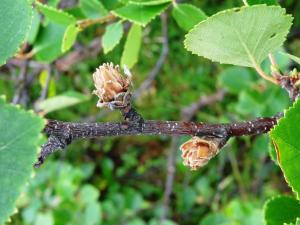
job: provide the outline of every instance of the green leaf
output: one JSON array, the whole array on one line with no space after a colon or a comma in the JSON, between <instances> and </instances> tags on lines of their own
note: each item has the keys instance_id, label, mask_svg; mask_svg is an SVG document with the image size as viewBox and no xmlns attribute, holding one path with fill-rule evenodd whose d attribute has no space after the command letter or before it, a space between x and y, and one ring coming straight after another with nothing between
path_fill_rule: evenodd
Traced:
<instances>
[{"instance_id":1,"label":"green leaf","mask_svg":"<svg viewBox=\"0 0 300 225\"><path fill-rule=\"evenodd\" d=\"M38 103L37 104L37 109L42 111L42 112L46 114L53 111L72 106L76 104L78 104L89 99L87 96L77 92L72 91L68 91L60 95L54 96L56 97L49 98L45 100Z\"/></svg>"},{"instance_id":2,"label":"green leaf","mask_svg":"<svg viewBox=\"0 0 300 225\"><path fill-rule=\"evenodd\" d=\"M10 57L17 51L19 46L25 39L28 32L30 28L32 17L32 8L27 0L13 0L15 1L7 0L0 0L0 28L1 32L0 39L0 66L4 64L6 60Z\"/></svg>"},{"instance_id":3,"label":"green leaf","mask_svg":"<svg viewBox=\"0 0 300 225\"><path fill-rule=\"evenodd\" d=\"M77 35L80 31L80 30L76 24L77 23L72 23L74 24L70 24L66 29L63 37L61 51L64 52L68 51L73 45L75 43Z\"/></svg>"},{"instance_id":4,"label":"green leaf","mask_svg":"<svg viewBox=\"0 0 300 225\"><path fill-rule=\"evenodd\" d=\"M16 106L5 103L4 99L0 98L0 156L0 175L1 179L0 192L0 224L4 224L15 209L15 204L18 197L24 189L26 184L28 181L33 170L33 165L37 157L38 143L41 136L40 133L44 125L44 120L30 112L23 110Z\"/></svg>"},{"instance_id":5,"label":"green leaf","mask_svg":"<svg viewBox=\"0 0 300 225\"><path fill-rule=\"evenodd\" d=\"M92 19L99 18L100 18L107 15L108 13L108 12L100 1L94 0L80 0L80 7L85 16Z\"/></svg>"},{"instance_id":6,"label":"green leaf","mask_svg":"<svg viewBox=\"0 0 300 225\"><path fill-rule=\"evenodd\" d=\"M49 63L57 59L62 53L61 49L63 37L65 32L65 26L53 23L49 23L46 27L42 27L37 38L34 48L35 53L36 52L35 56L38 61Z\"/></svg>"},{"instance_id":7,"label":"green leaf","mask_svg":"<svg viewBox=\"0 0 300 225\"><path fill-rule=\"evenodd\" d=\"M244 7L233 9L223 11L212 16L196 25L186 36L185 43L186 48L193 53L217 62L242 66L251 67L256 67L266 58L268 54L276 50L282 45L291 26L292 18L290 15L286 15L284 9L278 6L255 5L250 7Z\"/></svg>"},{"instance_id":8,"label":"green leaf","mask_svg":"<svg viewBox=\"0 0 300 225\"><path fill-rule=\"evenodd\" d=\"M176 21L179 26L183 29L187 31L194 27L195 25L201 21L206 19L207 17L205 13L200 9L190 4L176 4L173 9L172 11L172 15Z\"/></svg>"},{"instance_id":9,"label":"green leaf","mask_svg":"<svg viewBox=\"0 0 300 225\"><path fill-rule=\"evenodd\" d=\"M133 24L128 34L127 38L122 55L121 60L121 64L122 66L125 65L129 68L132 68L137 62L142 39L142 30L140 26L136 24Z\"/></svg>"},{"instance_id":10,"label":"green leaf","mask_svg":"<svg viewBox=\"0 0 300 225\"><path fill-rule=\"evenodd\" d=\"M298 216L299 218L300 216L300 205L299 201L294 198L287 196L279 196L271 199L266 202L264 209L264 214L266 225L281 225L284 223L295 223Z\"/></svg>"},{"instance_id":11,"label":"green leaf","mask_svg":"<svg viewBox=\"0 0 300 225\"><path fill-rule=\"evenodd\" d=\"M129 2L130 4L143 5L158 5L171 2L173 0L130 0Z\"/></svg>"},{"instance_id":12,"label":"green leaf","mask_svg":"<svg viewBox=\"0 0 300 225\"><path fill-rule=\"evenodd\" d=\"M72 23L75 23L76 21L75 17L63 11L53 7L42 4L36 1L36 6L45 16L47 18L51 21L55 23L66 25L68 25Z\"/></svg>"},{"instance_id":13,"label":"green leaf","mask_svg":"<svg viewBox=\"0 0 300 225\"><path fill-rule=\"evenodd\" d=\"M89 203L86 208L84 214L84 220L85 220L84 224L87 225L91 225L100 224L102 220L102 210L100 204L96 201Z\"/></svg>"},{"instance_id":14,"label":"green leaf","mask_svg":"<svg viewBox=\"0 0 300 225\"><path fill-rule=\"evenodd\" d=\"M235 94L239 94L242 91L250 88L254 81L254 80L249 70L250 69L239 67L231 67L226 69L222 72L222 73L218 75L218 80L220 85L226 89L228 91Z\"/></svg>"},{"instance_id":15,"label":"green leaf","mask_svg":"<svg viewBox=\"0 0 300 225\"><path fill-rule=\"evenodd\" d=\"M299 177L300 169L300 127L298 123L300 120L300 99L295 104L286 111L284 117L280 119L278 123L275 127L270 133L272 140L274 144L279 158L278 162L281 168L288 183L291 187L294 192L296 192L298 197L300 192L300 181Z\"/></svg>"},{"instance_id":16,"label":"green leaf","mask_svg":"<svg viewBox=\"0 0 300 225\"><path fill-rule=\"evenodd\" d=\"M148 6L143 5L129 4L121 8L115 10L111 12L120 18L128 20L132 22L140 25L145 26L153 19L163 11L164 11L169 4L165 4Z\"/></svg>"},{"instance_id":17,"label":"green leaf","mask_svg":"<svg viewBox=\"0 0 300 225\"><path fill-rule=\"evenodd\" d=\"M278 5L278 1L276 0L247 0L248 4L251 5L259 4L274 5Z\"/></svg>"},{"instance_id":18,"label":"green leaf","mask_svg":"<svg viewBox=\"0 0 300 225\"><path fill-rule=\"evenodd\" d=\"M120 41L123 35L123 27L121 22L116 22L106 27L106 30L103 36L102 43L104 51L105 54L114 49L114 48Z\"/></svg>"},{"instance_id":19,"label":"green leaf","mask_svg":"<svg viewBox=\"0 0 300 225\"><path fill-rule=\"evenodd\" d=\"M38 34L39 29L40 25L40 19L41 21L39 13L35 10L33 12L33 16L32 23L31 27L28 33L27 41L31 44L33 44L35 41Z\"/></svg>"},{"instance_id":20,"label":"green leaf","mask_svg":"<svg viewBox=\"0 0 300 225\"><path fill-rule=\"evenodd\" d=\"M278 52L281 54L289 58L295 62L299 64L300 64L300 58L294 55L284 52Z\"/></svg>"}]
</instances>

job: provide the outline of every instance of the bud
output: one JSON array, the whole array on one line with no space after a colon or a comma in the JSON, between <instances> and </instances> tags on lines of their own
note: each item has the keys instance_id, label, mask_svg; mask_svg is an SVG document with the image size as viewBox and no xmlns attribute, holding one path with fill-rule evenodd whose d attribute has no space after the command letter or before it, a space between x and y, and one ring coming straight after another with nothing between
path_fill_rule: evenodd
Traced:
<instances>
[{"instance_id":1,"label":"bud","mask_svg":"<svg viewBox=\"0 0 300 225\"><path fill-rule=\"evenodd\" d=\"M120 69L118 65L114 66L112 63L108 64L108 63L104 64L95 70L97 71L93 75L94 84L97 89L92 92L99 97L99 101L97 103L97 107L101 107L106 106L111 109L120 108L127 106L128 104L129 87L131 83L131 76L125 76L121 74Z\"/></svg>"},{"instance_id":2,"label":"bud","mask_svg":"<svg viewBox=\"0 0 300 225\"><path fill-rule=\"evenodd\" d=\"M182 151L183 164L190 167L192 169L190 170L195 170L207 164L209 160L219 153L220 150L217 143L214 141L215 139L208 140L202 139L196 136L195 136L180 146L180 150Z\"/></svg>"}]
</instances>

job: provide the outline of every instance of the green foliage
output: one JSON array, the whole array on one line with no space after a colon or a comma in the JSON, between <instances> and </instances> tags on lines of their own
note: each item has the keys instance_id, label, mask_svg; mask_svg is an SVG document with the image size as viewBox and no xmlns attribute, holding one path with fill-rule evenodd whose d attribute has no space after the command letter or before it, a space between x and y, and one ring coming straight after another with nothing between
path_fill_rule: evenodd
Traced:
<instances>
[{"instance_id":1,"label":"green foliage","mask_svg":"<svg viewBox=\"0 0 300 225\"><path fill-rule=\"evenodd\" d=\"M263 225L263 216L261 211L253 202L249 201L250 202L245 202L237 200L233 200L229 205L225 207L223 213L214 213L210 214L203 219L200 224L201 225L250 225L254 224L259 225Z\"/></svg>"},{"instance_id":2,"label":"green foliage","mask_svg":"<svg viewBox=\"0 0 300 225\"><path fill-rule=\"evenodd\" d=\"M75 22L76 20L73 16L61 10L46 5L38 2L36 2L36 6L39 10L40 12L44 14L46 18L55 23L56 23L64 25L68 25Z\"/></svg>"},{"instance_id":3,"label":"green foliage","mask_svg":"<svg viewBox=\"0 0 300 225\"><path fill-rule=\"evenodd\" d=\"M51 98L49 98L43 101L37 103L37 109L42 111L45 114L53 111L72 106L76 104L78 104L89 99L89 97L80 93L73 91L68 91L66 92Z\"/></svg>"},{"instance_id":4,"label":"green foliage","mask_svg":"<svg viewBox=\"0 0 300 225\"><path fill-rule=\"evenodd\" d=\"M254 83L254 79L253 76L248 69L239 67L230 67L226 69L223 72L218 75L219 77L218 79L221 86L225 87L225 89L231 93L238 94L242 91L245 90L250 89L252 84Z\"/></svg>"},{"instance_id":5,"label":"green foliage","mask_svg":"<svg viewBox=\"0 0 300 225\"><path fill-rule=\"evenodd\" d=\"M137 63L140 49L142 40L142 30L141 26L137 25L138 24L133 24L128 34L124 48L121 59L121 65L125 65L129 68L131 68Z\"/></svg>"},{"instance_id":6,"label":"green foliage","mask_svg":"<svg viewBox=\"0 0 300 225\"><path fill-rule=\"evenodd\" d=\"M105 54L114 49L119 43L123 35L123 26L121 22L117 22L107 26L106 29L104 36L103 34L102 43L104 51Z\"/></svg>"},{"instance_id":7,"label":"green foliage","mask_svg":"<svg viewBox=\"0 0 300 225\"><path fill-rule=\"evenodd\" d=\"M299 64L300 64L300 58L294 55L284 52L281 52L279 53L289 58L295 62Z\"/></svg>"},{"instance_id":8,"label":"green foliage","mask_svg":"<svg viewBox=\"0 0 300 225\"><path fill-rule=\"evenodd\" d=\"M72 23L74 24L70 24L66 29L64 34L62 43L62 47L61 51L64 52L65 52L71 48L76 40L77 34L78 34L80 30L76 24L77 23Z\"/></svg>"},{"instance_id":9,"label":"green foliage","mask_svg":"<svg viewBox=\"0 0 300 225\"><path fill-rule=\"evenodd\" d=\"M242 66L252 67L256 67L266 58L268 54L278 49L284 41L291 25L292 17L285 14L285 10L277 6L256 5L256 6L226 10L210 17L196 26L186 35L185 46L190 52L217 62Z\"/></svg>"},{"instance_id":10,"label":"green foliage","mask_svg":"<svg viewBox=\"0 0 300 225\"><path fill-rule=\"evenodd\" d=\"M32 8L28 0L18 0L14 1L8 0L1 0L0 5L0 28L1 32L0 39L0 66L4 64L6 60L14 54L18 49L21 43L25 40L27 33L30 29L32 18Z\"/></svg>"},{"instance_id":11,"label":"green foliage","mask_svg":"<svg viewBox=\"0 0 300 225\"><path fill-rule=\"evenodd\" d=\"M108 14L108 12L100 1L96 0L80 0L80 7L82 11L86 17L94 19L96 18L100 18Z\"/></svg>"},{"instance_id":12,"label":"green foliage","mask_svg":"<svg viewBox=\"0 0 300 225\"><path fill-rule=\"evenodd\" d=\"M170 2L173 0L129 0L130 5L131 4L144 5L158 5Z\"/></svg>"},{"instance_id":13,"label":"green foliage","mask_svg":"<svg viewBox=\"0 0 300 225\"><path fill-rule=\"evenodd\" d=\"M271 131L270 135L275 146L277 152L279 164L284 174L286 180L293 190L299 197L300 189L300 182L297 175L300 169L298 161L296 160L300 154L300 142L299 144L300 132L299 127L296 121L300 121L300 102L299 100L291 107L286 111L283 118L279 120L279 121L275 128Z\"/></svg>"},{"instance_id":14,"label":"green foliage","mask_svg":"<svg viewBox=\"0 0 300 225\"><path fill-rule=\"evenodd\" d=\"M266 202L264 209L264 214L266 225L281 225L286 223L290 224L291 223L295 223L298 217L300 217L300 202L297 200L291 197L287 196L278 196L273 198L272 198Z\"/></svg>"},{"instance_id":15,"label":"green foliage","mask_svg":"<svg viewBox=\"0 0 300 225\"><path fill-rule=\"evenodd\" d=\"M37 60L48 63L53 61L57 59L62 53L62 43L66 27L63 25L57 24L50 22L49 24L44 27L41 28L38 36L34 46L34 51L36 52L35 57Z\"/></svg>"},{"instance_id":16,"label":"green foliage","mask_svg":"<svg viewBox=\"0 0 300 225\"><path fill-rule=\"evenodd\" d=\"M0 175L1 179L0 192L0 224L4 224L12 213L16 211L15 204L18 197L24 189L24 187L28 181L33 170L33 165L36 159L39 140L41 135L40 133L44 125L44 120L30 112L27 112L15 106L6 103L2 96L0 99L0 146Z\"/></svg>"},{"instance_id":17,"label":"green foliage","mask_svg":"<svg viewBox=\"0 0 300 225\"><path fill-rule=\"evenodd\" d=\"M125 19L142 26L145 26L153 19L158 15L164 11L169 4L167 2L166 4L152 5L148 6L148 5L129 4L123 7L117 9L113 11L114 14L119 17L123 19Z\"/></svg>"},{"instance_id":18,"label":"green foliage","mask_svg":"<svg viewBox=\"0 0 300 225\"><path fill-rule=\"evenodd\" d=\"M203 20L207 18L206 14L200 9L190 4L176 4L173 9L172 11L172 15L176 21L177 23L183 30L188 31L192 28L198 23Z\"/></svg>"},{"instance_id":19,"label":"green foliage","mask_svg":"<svg viewBox=\"0 0 300 225\"><path fill-rule=\"evenodd\" d=\"M278 1L276 0L247 0L247 1L249 5L262 4L273 5L277 5L278 3Z\"/></svg>"}]
</instances>

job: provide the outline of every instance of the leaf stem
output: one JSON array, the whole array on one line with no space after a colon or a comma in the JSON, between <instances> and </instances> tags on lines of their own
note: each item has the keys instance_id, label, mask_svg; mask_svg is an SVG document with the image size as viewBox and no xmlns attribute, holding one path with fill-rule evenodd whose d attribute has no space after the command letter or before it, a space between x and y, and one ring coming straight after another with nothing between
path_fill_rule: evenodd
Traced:
<instances>
[{"instance_id":1,"label":"leaf stem","mask_svg":"<svg viewBox=\"0 0 300 225\"><path fill-rule=\"evenodd\" d=\"M266 80L267 80L277 85L278 84L277 80L273 77L268 76L256 62L254 63L253 64L255 69L260 76Z\"/></svg>"}]
</instances>

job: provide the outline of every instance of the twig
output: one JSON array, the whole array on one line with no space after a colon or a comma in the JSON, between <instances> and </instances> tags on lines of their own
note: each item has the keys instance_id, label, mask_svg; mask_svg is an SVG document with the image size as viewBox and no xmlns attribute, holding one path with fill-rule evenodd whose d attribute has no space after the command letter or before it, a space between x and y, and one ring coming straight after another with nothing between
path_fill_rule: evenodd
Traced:
<instances>
[{"instance_id":1,"label":"twig","mask_svg":"<svg viewBox=\"0 0 300 225\"><path fill-rule=\"evenodd\" d=\"M80 46L76 48L74 48L76 49L65 56L57 60L55 64L56 68L60 71L67 71L73 66L87 58L96 57L99 53L102 47L100 38L96 38L87 46L89 47L84 46Z\"/></svg>"},{"instance_id":2,"label":"twig","mask_svg":"<svg viewBox=\"0 0 300 225\"><path fill-rule=\"evenodd\" d=\"M28 64L28 60L25 60L20 69L20 73L19 78L18 85L15 96L13 98L12 103L15 104L19 104L21 100L22 97L26 97L24 96L23 95L25 90L27 86L27 80Z\"/></svg>"},{"instance_id":3,"label":"twig","mask_svg":"<svg viewBox=\"0 0 300 225\"><path fill-rule=\"evenodd\" d=\"M171 143L171 147L168 154L167 161L167 174L166 179L164 196L162 206L162 210L160 218L160 224L163 224L164 220L166 219L169 208L170 197L172 193L173 189L173 185L175 176L176 169L175 164L176 155L179 144L179 139L174 137L173 136ZM219 101L223 99L225 92L224 90L219 90L218 92L212 95L208 96L201 96L199 100L191 105L186 107L181 110L181 118L185 121L191 121L192 119L195 115L200 109L217 101Z\"/></svg>"},{"instance_id":4,"label":"twig","mask_svg":"<svg viewBox=\"0 0 300 225\"><path fill-rule=\"evenodd\" d=\"M259 118L249 121L237 123L217 124L200 123L190 122L144 120L135 115L134 118L140 118L134 121L117 122L95 123L82 123L66 122L54 120L49 120L44 130L44 133L53 138L56 142L52 144L48 142L42 146L42 150L37 164L36 165L37 167L42 164L45 158L59 146L59 149L63 149L74 140L84 138L91 138L107 136L141 135L164 135L177 136L181 135L202 136L207 136L223 138L227 138L235 136L250 135L266 133L276 124L278 117Z\"/></svg>"},{"instance_id":5,"label":"twig","mask_svg":"<svg viewBox=\"0 0 300 225\"><path fill-rule=\"evenodd\" d=\"M135 98L141 95L141 93L142 93L149 88L151 84L159 73L167 57L169 51L168 40L168 33L167 14L165 13L164 12L161 16L161 30L163 39L162 44L162 49L159 57L154 67L150 72L147 77L139 87L133 94L133 98Z\"/></svg>"},{"instance_id":6,"label":"twig","mask_svg":"<svg viewBox=\"0 0 300 225\"><path fill-rule=\"evenodd\" d=\"M89 19L81 20L77 22L78 27L83 30L83 29L87 29L86 28L95 24L100 24L111 21L116 18L113 14L109 13L108 15L100 18L93 19Z\"/></svg>"},{"instance_id":7,"label":"twig","mask_svg":"<svg viewBox=\"0 0 300 225\"><path fill-rule=\"evenodd\" d=\"M165 184L165 188L163 200L162 205L162 209L160 217L160 224L163 224L164 220L166 219L169 208L170 198L173 191L173 185L175 176L176 168L175 163L176 155L179 144L179 139L173 137L171 142L171 146L168 153L167 162L167 172Z\"/></svg>"},{"instance_id":8,"label":"twig","mask_svg":"<svg viewBox=\"0 0 300 225\"><path fill-rule=\"evenodd\" d=\"M226 92L225 91L225 90L220 89L222 90L219 90L215 93L211 95L205 96L201 96L197 102L193 103L190 105L183 108L181 112L181 116L184 121L190 121L192 118L200 108L204 107L213 103L217 101L219 101L223 99Z\"/></svg>"}]
</instances>

